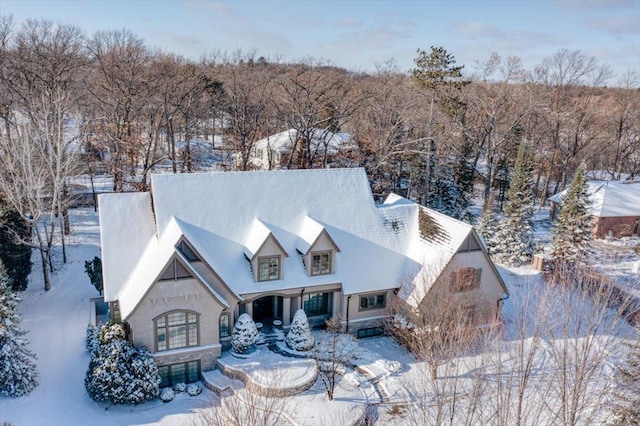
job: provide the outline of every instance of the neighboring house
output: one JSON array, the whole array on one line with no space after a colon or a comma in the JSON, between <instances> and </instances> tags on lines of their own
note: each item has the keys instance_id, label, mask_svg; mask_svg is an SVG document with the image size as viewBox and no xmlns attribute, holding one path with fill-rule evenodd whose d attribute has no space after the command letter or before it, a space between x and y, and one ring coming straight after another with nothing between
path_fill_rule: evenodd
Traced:
<instances>
[{"instance_id":1,"label":"neighboring house","mask_svg":"<svg viewBox=\"0 0 640 426\"><path fill-rule=\"evenodd\" d=\"M272 170L286 167L294 149L301 150L303 139L298 137L298 132L294 128L262 139L256 142L250 153L249 162L254 169L259 170ZM321 162L326 154L328 163L340 153L342 154L353 149L351 136L347 133L334 133L328 130L316 129L313 133L310 145L311 152L317 162ZM342 159L346 155L340 155Z\"/></svg>"},{"instance_id":2,"label":"neighboring house","mask_svg":"<svg viewBox=\"0 0 640 426\"><path fill-rule=\"evenodd\" d=\"M634 235L640 236L640 182L598 181L589 181L587 193L591 204L594 227L591 234L596 238L603 238L610 234L617 238ZM556 219L567 189L549 198L550 204L550 215L552 219Z\"/></svg>"},{"instance_id":3,"label":"neighboring house","mask_svg":"<svg viewBox=\"0 0 640 426\"><path fill-rule=\"evenodd\" d=\"M317 169L273 171L151 175L151 192L100 195L100 223L105 301L109 303L112 319L125 322L133 344L148 347L159 365L164 384L197 379L201 370L211 369L224 346L228 345L235 320L243 313L249 313L255 321L270 325L276 319L288 327L296 309L304 309L312 325L322 325L327 318L342 318L345 331L360 337L382 334L388 301L398 296L417 309L432 286L452 282L451 288L465 296L463 301L476 322L495 321L507 291L472 227L392 194L384 204L375 204L364 169Z\"/></svg>"}]
</instances>

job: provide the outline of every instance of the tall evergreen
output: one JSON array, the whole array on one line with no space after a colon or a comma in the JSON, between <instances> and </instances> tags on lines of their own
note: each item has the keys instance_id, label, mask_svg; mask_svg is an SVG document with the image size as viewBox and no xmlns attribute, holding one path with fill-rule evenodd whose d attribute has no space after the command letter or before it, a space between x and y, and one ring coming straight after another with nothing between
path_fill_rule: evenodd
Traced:
<instances>
[{"instance_id":1,"label":"tall evergreen","mask_svg":"<svg viewBox=\"0 0 640 426\"><path fill-rule=\"evenodd\" d=\"M534 227L532 219L534 210L533 175L533 156L527 142L522 142L519 148L510 185L507 194L507 199L503 208L503 216L499 223L495 238L496 243L493 249L495 260L511 266L517 266L530 261L534 251L533 238Z\"/></svg>"},{"instance_id":2,"label":"tall evergreen","mask_svg":"<svg viewBox=\"0 0 640 426\"><path fill-rule=\"evenodd\" d=\"M586 166L583 162L578 168L566 194L562 200L559 217L554 225L551 252L552 259L557 262L576 262L585 254L587 244L591 239L592 226L590 202L587 193Z\"/></svg>"},{"instance_id":3,"label":"tall evergreen","mask_svg":"<svg viewBox=\"0 0 640 426\"><path fill-rule=\"evenodd\" d=\"M37 370L34 362L35 356L27 347L28 341L23 337L27 332L18 327L22 318L15 311L21 299L10 289L10 280L3 265L0 260L0 395L14 397L19 397L30 393L37 385Z\"/></svg>"},{"instance_id":4,"label":"tall evergreen","mask_svg":"<svg viewBox=\"0 0 640 426\"><path fill-rule=\"evenodd\" d=\"M629 349L627 356L627 363L618 368L618 374L619 384L618 389L614 394L613 414L607 423L614 425L640 425L640 328L637 334L636 340L628 345Z\"/></svg>"},{"instance_id":5,"label":"tall evergreen","mask_svg":"<svg viewBox=\"0 0 640 426\"><path fill-rule=\"evenodd\" d=\"M475 228L483 240L486 248L489 254L493 254L496 243L496 235L498 227L498 223L496 219L495 214L493 211L493 203L491 199L487 203L486 207L475 226Z\"/></svg>"},{"instance_id":6,"label":"tall evergreen","mask_svg":"<svg viewBox=\"0 0 640 426\"><path fill-rule=\"evenodd\" d=\"M28 279L32 266L31 259L31 248L18 242L20 239L25 240L29 240L31 235L31 229L20 216L19 213L9 207L7 203L0 198L0 259L4 264L8 275L10 279L12 289L16 291L21 291L27 289Z\"/></svg>"}]
</instances>

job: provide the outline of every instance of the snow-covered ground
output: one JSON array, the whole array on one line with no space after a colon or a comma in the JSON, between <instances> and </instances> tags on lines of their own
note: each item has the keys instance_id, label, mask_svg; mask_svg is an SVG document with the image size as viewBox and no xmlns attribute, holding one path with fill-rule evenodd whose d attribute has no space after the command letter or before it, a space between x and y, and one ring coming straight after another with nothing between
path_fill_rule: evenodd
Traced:
<instances>
[{"instance_id":1,"label":"snow-covered ground","mask_svg":"<svg viewBox=\"0 0 640 426\"><path fill-rule=\"evenodd\" d=\"M52 290L44 292L36 255L29 288L22 294L23 300L19 310L25 315L22 327L29 331L30 348L38 355L39 385L30 396L14 399L0 397L0 425L4 420L14 425L114 425L162 425L191 424L197 420L197 410L218 400L207 388L197 398L181 393L171 402L164 404L158 400L135 406L111 406L92 401L85 392L84 377L90 358L84 347L85 328L89 320L89 299L98 295L84 272L84 262L99 254L98 218L92 208L71 210L72 234L67 245L69 262L61 266L52 276ZM289 417L296 424L340 424L341 419L349 423L360 416L366 402L384 393L388 401L379 408L379 424L402 425L408 422L412 412L402 406L408 401L423 398L414 384L424 382L425 365L418 362L389 337L360 340L360 353L355 362L357 368L346 376L336 394L337 403L328 401L319 381L307 392L293 397ZM504 304L503 346L494 348L496 353L507 352L518 343L520 328L519 313L524 308L535 310L547 287L539 273L528 268L499 268L512 294ZM478 352L460 357L439 369L444 378L439 383L444 385L459 377L459 387L474 385L479 368L486 368L487 357ZM602 378L613 374L613 365L620 361L623 353L610 351L620 347L618 339L634 336L631 327L621 322L605 332L598 331L594 344L604 347L606 358ZM550 368L559 342L545 338L535 356L535 377L544 378L546 368ZM516 369L512 361L493 364L484 375L489 384ZM523 346L536 344L531 329L524 335ZM555 315L563 310L564 306L556 306L550 313ZM548 232L543 228L539 230L541 239L548 238ZM533 398L550 396L537 393ZM424 385L422 391L429 393L429 387ZM538 222L545 223L541 212Z\"/></svg>"}]
</instances>

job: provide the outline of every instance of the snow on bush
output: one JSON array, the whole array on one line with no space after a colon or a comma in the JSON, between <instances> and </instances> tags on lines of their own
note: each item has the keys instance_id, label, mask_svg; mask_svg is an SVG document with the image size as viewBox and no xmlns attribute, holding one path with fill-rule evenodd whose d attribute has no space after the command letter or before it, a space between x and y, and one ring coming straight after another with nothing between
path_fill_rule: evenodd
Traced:
<instances>
[{"instance_id":1,"label":"snow on bush","mask_svg":"<svg viewBox=\"0 0 640 426\"><path fill-rule=\"evenodd\" d=\"M22 337L27 333L18 326L22 318L15 311L21 299L10 288L10 281L3 265L0 260L0 395L4 396L17 397L23 396L31 392L37 385L37 370L34 362L35 356L26 346L28 341Z\"/></svg>"},{"instance_id":2,"label":"snow on bush","mask_svg":"<svg viewBox=\"0 0 640 426\"><path fill-rule=\"evenodd\" d=\"M199 385L195 384L190 384L187 389L187 393L191 396L195 396L199 395L202 391L202 389Z\"/></svg>"},{"instance_id":3,"label":"snow on bush","mask_svg":"<svg viewBox=\"0 0 640 426\"><path fill-rule=\"evenodd\" d=\"M251 349L258 339L258 332L254 322L250 316L246 313L241 315L236 322L233 329L232 336L231 345L234 351L241 354L247 353Z\"/></svg>"},{"instance_id":4,"label":"snow on bush","mask_svg":"<svg viewBox=\"0 0 640 426\"><path fill-rule=\"evenodd\" d=\"M107 344L115 340L122 340L126 339L126 334L124 329L122 325L114 322L110 320L108 323L100 327L99 334L99 344Z\"/></svg>"},{"instance_id":5,"label":"snow on bush","mask_svg":"<svg viewBox=\"0 0 640 426\"><path fill-rule=\"evenodd\" d=\"M160 394L160 398L164 403L169 402L173 400L175 396L175 394L172 388L168 387L164 388Z\"/></svg>"},{"instance_id":6,"label":"snow on bush","mask_svg":"<svg viewBox=\"0 0 640 426\"><path fill-rule=\"evenodd\" d=\"M173 386L173 390L178 393L182 393L186 391L186 384L183 382L179 382L181 383L177 383Z\"/></svg>"},{"instance_id":7,"label":"snow on bush","mask_svg":"<svg viewBox=\"0 0 640 426\"><path fill-rule=\"evenodd\" d=\"M97 351L93 353L85 379L85 388L93 400L121 404L126 403L137 404L158 397L160 379L157 366L148 350L134 347L124 339L124 332L121 326L114 324L108 324L101 327L100 332L100 343Z\"/></svg>"},{"instance_id":8,"label":"snow on bush","mask_svg":"<svg viewBox=\"0 0 640 426\"><path fill-rule=\"evenodd\" d=\"M315 342L310 329L306 314L303 309L298 309L295 314L285 341L288 347L297 351L308 351L313 348Z\"/></svg>"},{"instance_id":9,"label":"snow on bush","mask_svg":"<svg viewBox=\"0 0 640 426\"><path fill-rule=\"evenodd\" d=\"M99 342L98 329L95 325L89 324L86 330L85 345L85 349L92 354L96 352L99 346Z\"/></svg>"}]
</instances>

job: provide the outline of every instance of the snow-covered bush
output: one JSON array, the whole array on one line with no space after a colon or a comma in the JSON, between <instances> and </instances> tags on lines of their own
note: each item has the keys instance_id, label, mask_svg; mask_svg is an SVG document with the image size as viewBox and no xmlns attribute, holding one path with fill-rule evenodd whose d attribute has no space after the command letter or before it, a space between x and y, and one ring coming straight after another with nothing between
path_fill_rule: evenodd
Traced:
<instances>
[{"instance_id":1,"label":"snow-covered bush","mask_svg":"<svg viewBox=\"0 0 640 426\"><path fill-rule=\"evenodd\" d=\"M298 309L295 314L285 341L288 347L297 351L308 351L313 348L315 342L310 329L306 314L303 309Z\"/></svg>"},{"instance_id":2,"label":"snow-covered bush","mask_svg":"<svg viewBox=\"0 0 640 426\"><path fill-rule=\"evenodd\" d=\"M127 341L120 337L119 327L109 324L101 327L100 332L100 343L97 351L93 353L85 379L85 387L92 399L117 404L129 403L136 404L158 397L160 379L157 366L148 350L134 347Z\"/></svg>"},{"instance_id":3,"label":"snow-covered bush","mask_svg":"<svg viewBox=\"0 0 640 426\"><path fill-rule=\"evenodd\" d=\"M163 389L162 390L160 394L160 399L165 403L169 402L173 400L175 396L175 394L172 388L168 387Z\"/></svg>"},{"instance_id":4,"label":"snow-covered bush","mask_svg":"<svg viewBox=\"0 0 640 426\"><path fill-rule=\"evenodd\" d=\"M85 349L92 354L96 352L99 346L99 342L98 329L95 325L89 324L86 330L85 345Z\"/></svg>"},{"instance_id":5,"label":"snow-covered bush","mask_svg":"<svg viewBox=\"0 0 640 426\"><path fill-rule=\"evenodd\" d=\"M195 396L199 395L202 391L202 389L199 385L194 383L194 384L189 385L187 389L187 393L191 396Z\"/></svg>"},{"instance_id":6,"label":"snow-covered bush","mask_svg":"<svg viewBox=\"0 0 640 426\"><path fill-rule=\"evenodd\" d=\"M107 344L115 340L126 340L126 335L125 330L121 324L115 323L112 321L110 321L106 324L101 326L99 332L99 344Z\"/></svg>"},{"instance_id":7,"label":"snow-covered bush","mask_svg":"<svg viewBox=\"0 0 640 426\"><path fill-rule=\"evenodd\" d=\"M382 359L378 359L373 363L380 367L392 373L398 373L403 371L403 368L401 363L397 361L393 360Z\"/></svg>"},{"instance_id":8,"label":"snow-covered bush","mask_svg":"<svg viewBox=\"0 0 640 426\"><path fill-rule=\"evenodd\" d=\"M185 383L183 382L179 382L181 383L176 383L173 387L174 392L181 393L185 392L187 387Z\"/></svg>"},{"instance_id":9,"label":"snow-covered bush","mask_svg":"<svg viewBox=\"0 0 640 426\"><path fill-rule=\"evenodd\" d=\"M258 339L258 332L254 322L250 316L246 313L241 315L236 322L233 329L232 336L231 345L234 351L241 354L247 353L251 349Z\"/></svg>"},{"instance_id":10,"label":"snow-covered bush","mask_svg":"<svg viewBox=\"0 0 640 426\"><path fill-rule=\"evenodd\" d=\"M15 311L20 299L10 288L9 278L1 261L0 262L0 396L20 397L29 393L37 386L37 370L34 362L35 356L26 346L28 342L23 337L27 332L19 328L21 318Z\"/></svg>"}]
</instances>

